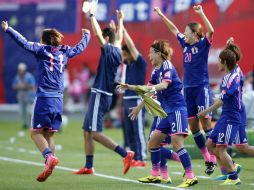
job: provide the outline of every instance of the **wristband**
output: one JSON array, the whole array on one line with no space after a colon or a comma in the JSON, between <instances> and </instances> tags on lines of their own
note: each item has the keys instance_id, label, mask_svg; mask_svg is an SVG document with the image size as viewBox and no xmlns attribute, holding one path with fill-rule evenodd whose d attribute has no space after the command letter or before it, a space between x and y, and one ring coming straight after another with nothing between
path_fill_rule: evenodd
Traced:
<instances>
[{"instance_id":1,"label":"wristband","mask_svg":"<svg viewBox=\"0 0 254 190\"><path fill-rule=\"evenodd\" d=\"M91 13L89 16L90 18L94 16L95 15Z\"/></svg>"}]
</instances>

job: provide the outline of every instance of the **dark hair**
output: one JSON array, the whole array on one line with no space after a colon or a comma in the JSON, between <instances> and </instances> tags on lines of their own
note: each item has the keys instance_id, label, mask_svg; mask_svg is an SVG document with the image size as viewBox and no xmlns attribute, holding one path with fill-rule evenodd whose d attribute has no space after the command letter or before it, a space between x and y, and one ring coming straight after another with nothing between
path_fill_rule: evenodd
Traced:
<instances>
[{"instance_id":1,"label":"dark hair","mask_svg":"<svg viewBox=\"0 0 254 190\"><path fill-rule=\"evenodd\" d=\"M124 44L121 49L123 50L121 51L127 51L125 52L130 53L130 51L127 45L125 44Z\"/></svg>"},{"instance_id":2,"label":"dark hair","mask_svg":"<svg viewBox=\"0 0 254 190\"><path fill-rule=\"evenodd\" d=\"M236 56L236 61L238 62L241 58L242 56L241 51L239 47L240 46L235 45L237 44L231 43L230 44L229 43L225 49L231 50Z\"/></svg>"},{"instance_id":3,"label":"dark hair","mask_svg":"<svg viewBox=\"0 0 254 190\"><path fill-rule=\"evenodd\" d=\"M205 36L203 30L203 28L201 24L197 22L192 22L187 25L190 29L192 32L196 33L199 38L200 39L204 37Z\"/></svg>"},{"instance_id":4,"label":"dark hair","mask_svg":"<svg viewBox=\"0 0 254 190\"><path fill-rule=\"evenodd\" d=\"M63 37L64 37L58 30L54 29L44 29L42 35L42 42L46 44L46 45L59 46L61 43Z\"/></svg>"},{"instance_id":5,"label":"dark hair","mask_svg":"<svg viewBox=\"0 0 254 190\"><path fill-rule=\"evenodd\" d=\"M225 63L230 71L236 66L236 54L232 51L228 49L224 49L224 50L220 52L219 57L221 59L221 63L223 64Z\"/></svg>"},{"instance_id":6,"label":"dark hair","mask_svg":"<svg viewBox=\"0 0 254 190\"><path fill-rule=\"evenodd\" d=\"M154 41L154 42L151 46L154 50L156 52L160 52L161 54L162 59L166 60L166 59L170 60L172 55L173 55L173 50L170 45L168 41L164 40L157 40L159 41Z\"/></svg>"},{"instance_id":7,"label":"dark hair","mask_svg":"<svg viewBox=\"0 0 254 190\"><path fill-rule=\"evenodd\" d=\"M112 45L115 41L115 33L114 29L113 29L109 27L106 28L105 27L102 31L102 34L104 38L108 36L109 37L109 41Z\"/></svg>"}]
</instances>

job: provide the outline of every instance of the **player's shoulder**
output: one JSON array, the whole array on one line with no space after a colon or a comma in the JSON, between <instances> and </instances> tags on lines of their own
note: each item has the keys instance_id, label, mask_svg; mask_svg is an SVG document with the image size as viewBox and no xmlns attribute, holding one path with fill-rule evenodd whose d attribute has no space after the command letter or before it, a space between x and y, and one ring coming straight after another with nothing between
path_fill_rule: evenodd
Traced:
<instances>
[{"instance_id":1,"label":"player's shoulder","mask_svg":"<svg viewBox=\"0 0 254 190\"><path fill-rule=\"evenodd\" d=\"M172 62L168 60L165 60L163 63L162 68L163 66L163 70L172 70L174 68Z\"/></svg>"}]
</instances>

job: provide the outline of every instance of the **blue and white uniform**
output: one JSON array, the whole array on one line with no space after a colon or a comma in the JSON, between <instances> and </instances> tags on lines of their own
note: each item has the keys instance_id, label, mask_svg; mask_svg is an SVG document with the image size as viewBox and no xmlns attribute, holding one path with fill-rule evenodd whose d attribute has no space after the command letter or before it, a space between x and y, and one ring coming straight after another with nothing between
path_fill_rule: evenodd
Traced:
<instances>
[{"instance_id":1,"label":"blue and white uniform","mask_svg":"<svg viewBox=\"0 0 254 190\"><path fill-rule=\"evenodd\" d=\"M39 43L27 41L24 37L12 28L8 27L6 31L21 47L25 49L31 53L35 56L37 60L39 76L38 80L38 84L32 119L32 124L33 130L47 129L51 131L58 131L62 120L61 116L63 111L63 90L64 92L63 81L64 81L63 76L64 72L63 71L67 63L68 59L73 57L81 53L87 46L90 39L90 33L83 33L82 39L76 46L72 47L64 45L55 46L47 45Z\"/></svg>"},{"instance_id":2,"label":"blue and white uniform","mask_svg":"<svg viewBox=\"0 0 254 190\"><path fill-rule=\"evenodd\" d=\"M241 107L240 111L241 119L241 124L242 124L240 128L239 129L239 130L236 135L236 138L234 144L236 146L247 144L248 144L248 142L246 132L247 121L246 120L246 112L245 107L243 103L243 101ZM240 78L241 93L242 95L242 90L244 82L244 76L238 64L235 69L235 71L239 74Z\"/></svg>"},{"instance_id":3,"label":"blue and white uniform","mask_svg":"<svg viewBox=\"0 0 254 190\"><path fill-rule=\"evenodd\" d=\"M210 134L209 140L210 140L217 145L222 145L226 146L228 145L232 145L236 137L236 135L240 128L242 124L241 123L241 117L240 112L242 103L241 98L241 82L239 74L234 70L224 76L220 87L221 88L221 92L220 99L223 101L222 110L221 116L217 122L211 135Z\"/></svg>"},{"instance_id":4,"label":"blue and white uniform","mask_svg":"<svg viewBox=\"0 0 254 190\"><path fill-rule=\"evenodd\" d=\"M161 120L159 124L156 128L156 130L160 131L165 134L169 135L173 135L180 134L188 135L188 130L187 115L186 104L184 100L182 93L181 95L182 85L181 81L179 78L175 68L171 62L167 60L165 60L162 65L159 69L154 69L152 73L151 79L149 82L150 84L155 85L165 81L169 83L167 89L163 90L157 92L157 97L161 104L161 106L167 114L167 117Z\"/></svg>"},{"instance_id":5,"label":"blue and white uniform","mask_svg":"<svg viewBox=\"0 0 254 190\"><path fill-rule=\"evenodd\" d=\"M114 84L118 66L122 63L121 53L121 49L108 43L101 47L101 55L99 60L99 64L97 70L97 72L93 86L91 89L91 94L90 99L89 106L83 125L83 129L86 131L94 131L101 132L103 125L103 119L104 115L110 108L112 100L112 95L114 88Z\"/></svg>"},{"instance_id":6,"label":"blue and white uniform","mask_svg":"<svg viewBox=\"0 0 254 190\"><path fill-rule=\"evenodd\" d=\"M210 91L209 83L208 68L208 56L209 50L211 46L211 41L206 37L202 38L196 43L191 45L185 42L185 37L182 33L177 33L177 38L181 45L183 49L183 55L182 59L184 68L184 95L187 106L188 114L188 118L196 117L197 113L209 107L212 103L212 99Z\"/></svg>"},{"instance_id":7,"label":"blue and white uniform","mask_svg":"<svg viewBox=\"0 0 254 190\"><path fill-rule=\"evenodd\" d=\"M126 90L123 97L123 115L124 115L123 119L124 121L127 138L129 142L130 149L135 152L134 160L142 160L140 161L146 160L147 157L146 152L146 142L144 130L144 118L145 114L144 110L139 113L137 120L132 120L127 116L131 113L131 108L136 107L141 101L140 97L133 91L129 90ZM144 85L145 81L146 74L147 64L145 60L142 55L139 54L136 60L130 63L129 64L126 60L124 63L126 66L125 78L125 82L126 84L135 85Z\"/></svg>"}]
</instances>

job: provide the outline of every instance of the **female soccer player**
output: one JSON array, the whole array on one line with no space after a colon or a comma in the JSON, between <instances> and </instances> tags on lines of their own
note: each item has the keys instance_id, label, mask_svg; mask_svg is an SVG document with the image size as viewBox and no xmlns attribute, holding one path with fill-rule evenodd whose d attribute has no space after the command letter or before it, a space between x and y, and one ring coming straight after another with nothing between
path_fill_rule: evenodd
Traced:
<instances>
[{"instance_id":1,"label":"female soccer player","mask_svg":"<svg viewBox=\"0 0 254 190\"><path fill-rule=\"evenodd\" d=\"M206 134L208 138L212 131L210 113L207 114L206 117L198 119L196 116L197 113L209 107L212 101L210 94L208 71L208 67L207 63L208 59L208 55L214 31L213 27L207 18L204 13L201 4L193 7L194 11L201 17L205 24L208 31L208 33L204 36L201 24L196 22L191 22L186 26L184 34L180 33L177 27L162 13L158 7L155 7L154 10L160 17L164 22L169 29L177 38L181 45L183 49L184 80L184 94L185 100L187 104L188 116L188 122L195 141L201 152L205 160L206 169L205 173L209 175L213 173L216 165L216 159L214 155L210 155L205 144L206 140L200 130L199 120L201 122L203 129Z\"/></svg>"},{"instance_id":2,"label":"female soccer player","mask_svg":"<svg viewBox=\"0 0 254 190\"><path fill-rule=\"evenodd\" d=\"M188 134L187 114L186 105L182 94L181 93L182 88L182 84L180 80L173 64L169 61L172 55L173 51L168 42L166 41L156 41L150 46L149 56L152 66L155 67L149 82L152 86L143 86L148 93L154 93L156 90L158 98L161 102L161 106L167 114L166 118L162 119L157 128L153 133L148 143L148 149L150 150L151 156L152 165L151 176L149 176L138 180L143 182L150 181L159 176L160 163L161 159L161 150L160 143L169 135L171 135L172 143L173 148L177 153L185 170L187 179L181 184L177 187L189 187L194 185L198 183L197 179L194 175L191 164L190 157L187 151L184 147L184 139ZM135 90L136 85L121 84L117 87L121 89L126 89Z\"/></svg>"},{"instance_id":3,"label":"female soccer player","mask_svg":"<svg viewBox=\"0 0 254 190\"><path fill-rule=\"evenodd\" d=\"M31 53L36 57L38 64L39 77L37 90L31 125L32 123L31 137L37 147L45 159L45 167L42 173L36 178L40 182L45 181L51 174L54 168L59 162L58 158L54 156L54 151L55 149L53 135L59 130L62 121L63 103L63 93L64 89L63 82L63 71L67 63L68 58L71 58L81 53L87 46L90 39L90 31L86 29L82 29L83 36L80 42L76 46L72 47L65 45L61 45L63 35L55 29L47 29L43 30L41 41L40 43L32 42L27 41L24 37L8 25L7 21L2 21L1 26L4 31L23 48Z\"/></svg>"},{"instance_id":4,"label":"female soccer player","mask_svg":"<svg viewBox=\"0 0 254 190\"><path fill-rule=\"evenodd\" d=\"M246 132L246 113L244 105L242 101L240 113L241 115L241 122L242 124L238 131L236 135L236 138L234 142L234 145L238 152L242 154L246 154L249 156L253 157L254 155L254 147L249 145L248 142ZM225 49L231 50L236 56L236 61L238 62L241 58L241 52L239 46L237 46L234 42L234 40L231 36L227 41L227 45ZM244 77L239 65L237 63L235 70L239 75L240 77L241 93L244 81ZM224 167L222 165L221 168L221 175L213 179L216 180L226 180L228 176L227 177L227 173ZM241 166L238 164L234 163L234 168L237 173L239 173L241 169ZM218 160L219 165L220 165L220 161Z\"/></svg>"},{"instance_id":5,"label":"female soccer player","mask_svg":"<svg viewBox=\"0 0 254 190\"><path fill-rule=\"evenodd\" d=\"M240 112L242 104L241 101L241 81L239 73L236 70L237 65L236 64L236 54L232 51L226 48L221 52L219 56L220 60L219 65L219 70L225 73L220 87L221 91L220 99L215 100L214 104L205 110L198 113L198 117L205 117L209 112L213 111L222 105L222 111L221 116L217 122L212 133L209 138L207 142L207 146L209 150L215 154L220 163L221 167L224 167L228 175L228 179L221 185L237 185L241 184L241 182L237 175L237 171L235 171L233 162L231 158L227 152L227 146L233 144L236 138L236 135L242 125L241 122L241 116Z\"/></svg>"}]
</instances>

